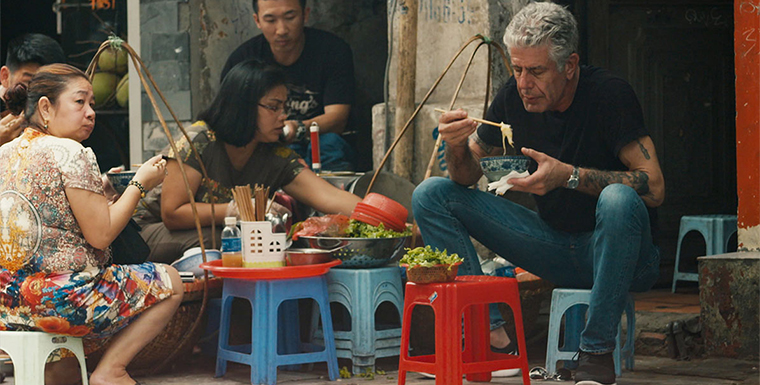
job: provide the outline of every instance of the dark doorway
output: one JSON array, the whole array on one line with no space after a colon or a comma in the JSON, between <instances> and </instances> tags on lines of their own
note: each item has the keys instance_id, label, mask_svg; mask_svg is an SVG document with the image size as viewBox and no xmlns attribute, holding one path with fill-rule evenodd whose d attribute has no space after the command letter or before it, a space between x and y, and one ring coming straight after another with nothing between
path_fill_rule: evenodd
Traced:
<instances>
[{"instance_id":1,"label":"dark doorway","mask_svg":"<svg viewBox=\"0 0 760 385\"><path fill-rule=\"evenodd\" d=\"M0 54L2 59L2 63L5 64L6 56L6 48L9 41L14 37L26 33L41 33L52 37L60 42L59 37L56 32L56 15L52 9L53 0L0 0Z\"/></svg>"},{"instance_id":2,"label":"dark doorway","mask_svg":"<svg viewBox=\"0 0 760 385\"><path fill-rule=\"evenodd\" d=\"M587 63L609 69L629 81L635 89L643 108L646 123L656 147L666 181L666 199L659 209L662 255L662 281L668 281L672 275L680 217L684 215L709 214L737 214L735 104L733 31L733 2L729 0L702 1L604 0L575 0L575 8L585 40Z\"/></svg>"}]
</instances>

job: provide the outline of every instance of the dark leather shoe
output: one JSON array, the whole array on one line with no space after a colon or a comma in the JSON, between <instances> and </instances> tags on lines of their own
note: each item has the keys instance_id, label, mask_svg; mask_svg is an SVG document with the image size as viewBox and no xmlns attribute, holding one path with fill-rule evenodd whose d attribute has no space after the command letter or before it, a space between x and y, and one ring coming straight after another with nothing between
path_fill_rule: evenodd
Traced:
<instances>
[{"instance_id":1,"label":"dark leather shoe","mask_svg":"<svg viewBox=\"0 0 760 385\"><path fill-rule=\"evenodd\" d=\"M616 379L614 367L614 361L612 356L612 352L597 355L589 353L583 351L579 351L579 363L575 375L576 385L616 385Z\"/></svg>"}]
</instances>

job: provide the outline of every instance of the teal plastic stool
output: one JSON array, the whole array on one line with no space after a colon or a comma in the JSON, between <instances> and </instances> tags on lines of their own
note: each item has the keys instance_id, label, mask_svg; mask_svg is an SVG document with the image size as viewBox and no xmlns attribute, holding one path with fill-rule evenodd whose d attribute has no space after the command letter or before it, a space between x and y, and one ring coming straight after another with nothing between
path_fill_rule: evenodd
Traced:
<instances>
[{"instance_id":1,"label":"teal plastic stool","mask_svg":"<svg viewBox=\"0 0 760 385\"><path fill-rule=\"evenodd\" d=\"M698 273L683 272L679 271L679 266L682 242L685 235L691 231L698 231L704 238L706 245L706 255L713 255L726 253L728 242L733 233L737 232L737 215L718 215L706 215L682 216L680 221L679 236L676 253L672 287L672 293L676 292L677 281L698 281L699 277Z\"/></svg>"},{"instance_id":2,"label":"teal plastic stool","mask_svg":"<svg viewBox=\"0 0 760 385\"><path fill-rule=\"evenodd\" d=\"M376 358L398 356L400 352L401 332L401 322L403 315L403 289L400 269L396 266L365 269L333 269L327 274L330 303L339 303L347 309L351 320L350 331L334 330L337 357L352 359L352 373L361 374L367 370L374 371ZM383 328L388 325L376 325L375 316L379 306L385 302L391 303L397 309L399 322L397 327ZM322 334L317 331L312 335L317 342L322 339ZM313 315L312 328L316 328L317 322Z\"/></svg>"},{"instance_id":3,"label":"teal plastic stool","mask_svg":"<svg viewBox=\"0 0 760 385\"><path fill-rule=\"evenodd\" d=\"M583 289L554 289L552 295L551 309L549 325L546 359L546 370L552 374L556 372L556 364L558 360L565 360L565 367L573 367L577 365L575 361L580 344L580 335L585 326L585 315L590 299L591 291ZM616 377L622 376L621 357L625 359L626 369L633 370L634 364L634 354L635 310L633 297L629 293L628 302L625 310L627 317L627 335L625 345L621 348L622 325L618 324L618 334L616 340L616 345L613 355ZM559 343L560 328L563 314L565 316L564 346L560 350Z\"/></svg>"},{"instance_id":4,"label":"teal plastic stool","mask_svg":"<svg viewBox=\"0 0 760 385\"><path fill-rule=\"evenodd\" d=\"M251 366L251 384L277 385L277 367L326 361L330 380L336 380L338 376L338 369L331 315L329 306L326 275L304 278L260 280L255 281L224 278L219 336L216 365L216 378L226 374L227 360ZM311 298L316 302L321 316L324 336L324 350L292 354L278 351L278 345L287 346L292 344L286 341L278 343L278 339L292 333L280 333L280 326L287 331L291 326L279 324L278 309L283 302L302 298ZM234 297L247 299L252 304L252 323L251 344L233 346L229 344L230 324L232 301ZM284 314L288 309L282 309Z\"/></svg>"}]
</instances>

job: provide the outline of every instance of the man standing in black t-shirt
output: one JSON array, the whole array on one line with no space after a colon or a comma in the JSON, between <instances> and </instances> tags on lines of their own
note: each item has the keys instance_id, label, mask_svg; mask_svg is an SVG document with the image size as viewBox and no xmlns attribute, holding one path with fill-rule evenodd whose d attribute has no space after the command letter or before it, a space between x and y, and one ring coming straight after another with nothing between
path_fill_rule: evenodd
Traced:
<instances>
[{"instance_id":1,"label":"man standing in black t-shirt","mask_svg":"<svg viewBox=\"0 0 760 385\"><path fill-rule=\"evenodd\" d=\"M539 212L534 212L501 197L468 188L480 179L482 172L478 160L486 156L503 155L502 137L499 128L483 125L479 127L462 109L446 113L440 118L439 132L446 144L446 157L451 179L432 178L419 185L413 195L413 210L424 240L431 246L457 253L465 259L459 274L482 274L478 258L470 240L470 236L513 263L561 287L591 289L588 318L581 337L575 383L584 385L615 384L615 375L612 355L619 323L630 291L646 291L655 283L659 274L659 251L652 238L654 210L664 200L664 181L653 143L644 125L641 108L630 84L606 71L579 65L577 25L571 13L559 5L548 3L531 3L516 14L507 28L504 38L515 74L497 94L486 114L487 120L511 124L516 149L532 159L531 174L523 179L509 179L514 190L533 193ZM497 308L491 307L491 345L496 350L512 350Z\"/></svg>"},{"instance_id":2,"label":"man standing in black t-shirt","mask_svg":"<svg viewBox=\"0 0 760 385\"><path fill-rule=\"evenodd\" d=\"M254 20L262 33L246 41L230 55L221 73L221 79L237 63L253 58L281 66L290 78L288 101L286 107L288 132L284 140L311 165L311 147L309 139L309 128L312 122L317 122L320 128L320 156L323 170L354 170L355 151L341 136L347 126L355 91L355 84L352 54L349 45L338 37L328 32L305 27L311 9L306 6L306 0L253 0Z\"/></svg>"}]
</instances>

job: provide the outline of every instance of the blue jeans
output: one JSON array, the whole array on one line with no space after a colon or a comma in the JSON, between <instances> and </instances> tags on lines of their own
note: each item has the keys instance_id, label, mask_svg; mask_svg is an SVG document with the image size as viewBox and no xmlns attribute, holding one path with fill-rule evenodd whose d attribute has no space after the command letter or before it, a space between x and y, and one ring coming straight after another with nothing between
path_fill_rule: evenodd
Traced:
<instances>
[{"instance_id":1,"label":"blue jeans","mask_svg":"<svg viewBox=\"0 0 760 385\"><path fill-rule=\"evenodd\" d=\"M355 151L340 135L333 133L319 134L320 158L322 170L337 171L355 171ZM312 162L311 151L311 141L293 142L290 147L304 159L310 167Z\"/></svg>"},{"instance_id":2,"label":"blue jeans","mask_svg":"<svg viewBox=\"0 0 760 385\"><path fill-rule=\"evenodd\" d=\"M512 263L561 287L592 289L586 326L581 336L581 350L592 353L606 353L614 350L618 324L625 307L628 291L646 291L655 283L659 275L659 249L652 242L648 213L642 200L632 188L621 184L610 185L601 192L596 209L596 225L593 232L569 233L553 230L536 213L504 198L462 186L448 179L438 177L426 180L415 189L412 201L414 215L426 244L457 253L465 260L459 270L459 275L482 275L479 260L469 236ZM495 303L491 307L491 326L504 324Z\"/></svg>"}]
</instances>

